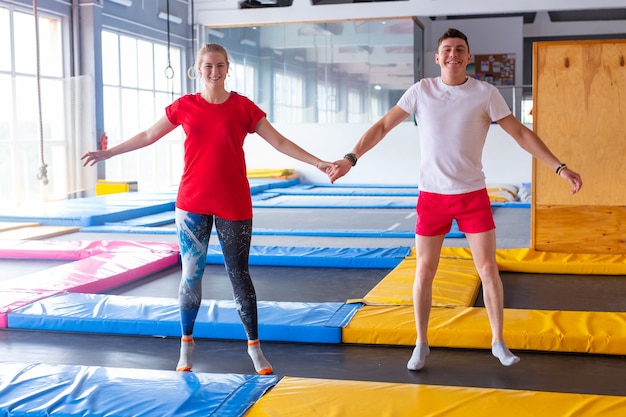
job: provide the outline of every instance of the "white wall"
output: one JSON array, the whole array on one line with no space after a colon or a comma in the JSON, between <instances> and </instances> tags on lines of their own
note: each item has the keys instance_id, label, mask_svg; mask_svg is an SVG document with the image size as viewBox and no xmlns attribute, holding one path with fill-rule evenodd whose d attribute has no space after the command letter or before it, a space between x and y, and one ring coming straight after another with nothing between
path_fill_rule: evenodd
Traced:
<instances>
[{"instance_id":1,"label":"white wall","mask_svg":"<svg viewBox=\"0 0 626 417\"><path fill-rule=\"evenodd\" d=\"M391 184L416 185L420 158L418 129L413 123L403 122L392 131L378 145L359 160L356 166L340 182L348 184ZM339 159L346 153L350 151L363 132L369 128L370 124L326 124L282 125L276 124L275 127L286 136L320 158L332 161ZM532 162L531 156L524 151L497 125L492 125L488 135L483 157L485 174L488 184L510 184L519 185L530 182ZM245 148L248 169L283 168L295 168L301 175L302 181L308 183L326 183L329 179L313 166L299 162L276 151L262 139L256 135L251 135L246 139Z\"/></svg>"}]
</instances>

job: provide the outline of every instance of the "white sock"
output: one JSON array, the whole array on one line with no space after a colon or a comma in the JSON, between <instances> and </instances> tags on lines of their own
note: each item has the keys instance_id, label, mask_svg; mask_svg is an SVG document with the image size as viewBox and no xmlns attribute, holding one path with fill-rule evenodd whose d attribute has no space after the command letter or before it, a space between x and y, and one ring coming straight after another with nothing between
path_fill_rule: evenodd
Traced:
<instances>
[{"instance_id":1,"label":"white sock","mask_svg":"<svg viewBox=\"0 0 626 417\"><path fill-rule=\"evenodd\" d=\"M414 349L411 357L407 364L407 369L416 371L421 369L425 366L426 357L429 355L430 351L428 344L422 343L418 343Z\"/></svg>"},{"instance_id":2,"label":"white sock","mask_svg":"<svg viewBox=\"0 0 626 417\"><path fill-rule=\"evenodd\" d=\"M492 345L492 355L499 359L503 366L510 366L515 364L519 362L520 358L512 353L506 346L503 342L494 342Z\"/></svg>"},{"instance_id":3,"label":"white sock","mask_svg":"<svg viewBox=\"0 0 626 417\"><path fill-rule=\"evenodd\" d=\"M182 372L187 372L191 371L192 365L192 353L196 346L191 335L189 336L183 336L181 339L180 357L177 365L176 370Z\"/></svg>"},{"instance_id":4,"label":"white sock","mask_svg":"<svg viewBox=\"0 0 626 417\"><path fill-rule=\"evenodd\" d=\"M273 373L272 367L268 360L264 356L261 349L260 342L258 339L253 341L248 341L248 347L247 351L253 362L256 372L261 375L269 375Z\"/></svg>"}]
</instances>

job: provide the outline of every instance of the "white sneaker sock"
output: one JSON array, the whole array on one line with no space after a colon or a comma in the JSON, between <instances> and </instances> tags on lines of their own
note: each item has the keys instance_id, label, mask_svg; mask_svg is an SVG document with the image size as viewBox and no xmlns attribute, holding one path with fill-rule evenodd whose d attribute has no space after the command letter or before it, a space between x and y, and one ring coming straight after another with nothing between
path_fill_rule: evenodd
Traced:
<instances>
[{"instance_id":1,"label":"white sneaker sock","mask_svg":"<svg viewBox=\"0 0 626 417\"><path fill-rule=\"evenodd\" d=\"M494 342L492 345L492 355L499 359L503 366L510 366L515 364L519 362L520 358L512 353L506 346L503 342Z\"/></svg>"},{"instance_id":2,"label":"white sneaker sock","mask_svg":"<svg viewBox=\"0 0 626 417\"><path fill-rule=\"evenodd\" d=\"M253 341L248 341L248 347L247 351L253 362L256 372L261 375L269 375L273 373L272 367L268 360L264 356L261 349L260 342L258 339Z\"/></svg>"},{"instance_id":3,"label":"white sneaker sock","mask_svg":"<svg viewBox=\"0 0 626 417\"><path fill-rule=\"evenodd\" d=\"M428 345L424 343L418 343L414 349L411 357L407 364L407 369L415 371L423 368L425 364L426 358L429 354L430 350Z\"/></svg>"},{"instance_id":4,"label":"white sneaker sock","mask_svg":"<svg viewBox=\"0 0 626 417\"><path fill-rule=\"evenodd\" d=\"M192 365L192 354L196 346L192 336L190 335L188 336L183 336L181 339L180 357L177 365L176 370L182 372L187 372L191 371Z\"/></svg>"}]
</instances>

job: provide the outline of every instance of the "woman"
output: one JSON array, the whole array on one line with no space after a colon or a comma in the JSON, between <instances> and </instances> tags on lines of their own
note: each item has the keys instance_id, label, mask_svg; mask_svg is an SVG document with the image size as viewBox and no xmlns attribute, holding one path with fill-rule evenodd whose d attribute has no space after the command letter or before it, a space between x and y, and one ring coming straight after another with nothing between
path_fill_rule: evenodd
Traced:
<instances>
[{"instance_id":1,"label":"woman","mask_svg":"<svg viewBox=\"0 0 626 417\"><path fill-rule=\"evenodd\" d=\"M255 132L280 152L303 162L309 163L327 174L335 164L320 160L280 134L268 121L265 113L250 100L243 96L225 89L225 81L229 68L228 52L219 44L209 43L200 48L197 58L198 71L204 83L204 90L200 93L184 95L166 108L166 114L151 127L111 149L88 152L81 158L87 166L120 154L151 145L181 124L186 134L184 168L176 201L175 218L181 254L182 272L179 295L182 334L180 356L176 369L180 371L190 371L192 367L192 353L195 348L192 332L202 299L201 286L210 234L214 222L222 249L226 267L233 289L235 303L248 339L248 352L257 373L266 375L273 372L271 365L264 356L259 343L256 293L249 273L248 262L252 230L252 205L249 184L247 179L243 143L247 134Z\"/></svg>"}]
</instances>

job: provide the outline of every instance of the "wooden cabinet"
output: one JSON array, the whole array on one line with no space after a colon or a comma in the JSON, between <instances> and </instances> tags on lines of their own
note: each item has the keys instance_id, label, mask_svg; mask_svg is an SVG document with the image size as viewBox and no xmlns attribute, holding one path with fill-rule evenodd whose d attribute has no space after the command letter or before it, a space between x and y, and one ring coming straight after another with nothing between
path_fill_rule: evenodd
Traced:
<instances>
[{"instance_id":1,"label":"wooden cabinet","mask_svg":"<svg viewBox=\"0 0 626 417\"><path fill-rule=\"evenodd\" d=\"M554 252L622 254L626 252L626 40L603 40L597 41L541 42L534 44L533 80L533 114L534 130L562 162L581 174L584 186L578 194L571 195L569 184L558 177L553 170L541 162L533 161L531 233L531 247L536 250Z\"/></svg>"}]
</instances>

